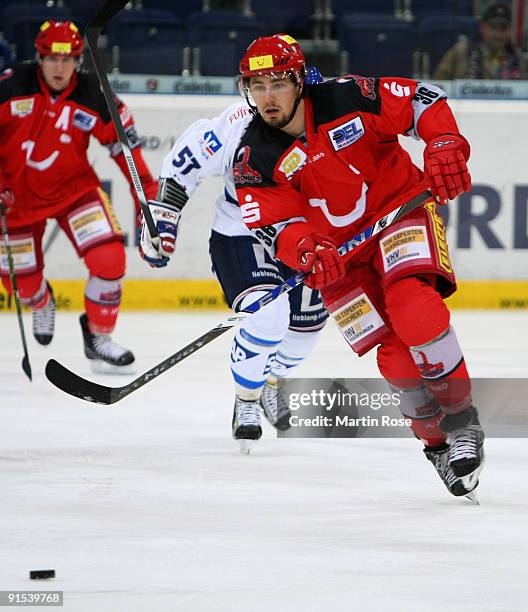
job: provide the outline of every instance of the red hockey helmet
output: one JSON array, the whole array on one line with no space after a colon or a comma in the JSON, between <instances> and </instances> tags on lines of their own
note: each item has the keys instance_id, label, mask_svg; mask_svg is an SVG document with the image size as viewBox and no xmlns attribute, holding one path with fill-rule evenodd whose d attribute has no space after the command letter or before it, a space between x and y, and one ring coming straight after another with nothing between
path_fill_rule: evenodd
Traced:
<instances>
[{"instance_id":1,"label":"red hockey helmet","mask_svg":"<svg viewBox=\"0 0 528 612\"><path fill-rule=\"evenodd\" d=\"M258 75L269 74L277 72L298 72L303 80L306 71L305 58L300 45L295 39L286 34L274 34L276 35L265 37L259 37L250 44L246 52L239 65L240 73L243 79Z\"/></svg>"},{"instance_id":2,"label":"red hockey helmet","mask_svg":"<svg viewBox=\"0 0 528 612\"><path fill-rule=\"evenodd\" d=\"M35 45L37 52L40 56L48 56L57 54L70 55L74 57L78 57L82 54L84 46L83 40L76 25L70 21L59 22L50 20L43 23L37 36L35 41Z\"/></svg>"}]
</instances>

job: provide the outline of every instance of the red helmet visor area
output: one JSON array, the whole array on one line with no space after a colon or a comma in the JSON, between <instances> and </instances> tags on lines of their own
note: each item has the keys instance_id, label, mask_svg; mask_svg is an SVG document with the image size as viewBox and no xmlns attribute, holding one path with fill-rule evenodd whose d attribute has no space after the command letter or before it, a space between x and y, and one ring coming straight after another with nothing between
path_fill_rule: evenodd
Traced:
<instances>
[{"instance_id":1,"label":"red helmet visor area","mask_svg":"<svg viewBox=\"0 0 528 612\"><path fill-rule=\"evenodd\" d=\"M257 72L251 75L252 76L241 77L238 84L240 93L249 103L252 108L257 106L251 91L251 78L261 76L269 78L274 80L281 81L286 79L292 82L295 86L300 88L304 80L304 73L300 70L295 70L280 71L273 71Z\"/></svg>"},{"instance_id":2,"label":"red helmet visor area","mask_svg":"<svg viewBox=\"0 0 528 612\"><path fill-rule=\"evenodd\" d=\"M83 40L76 25L72 22L68 21L63 22L49 21L45 21L42 25L35 41L35 47L39 56L44 57L54 55L66 55L75 57L79 57L83 54L84 45Z\"/></svg>"}]
</instances>

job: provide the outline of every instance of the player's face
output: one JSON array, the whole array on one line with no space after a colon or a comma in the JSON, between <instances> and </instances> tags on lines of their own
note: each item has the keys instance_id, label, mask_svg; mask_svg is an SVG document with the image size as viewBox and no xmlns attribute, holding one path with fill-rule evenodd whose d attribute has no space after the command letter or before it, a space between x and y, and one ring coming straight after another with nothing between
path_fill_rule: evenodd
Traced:
<instances>
[{"instance_id":1,"label":"player's face","mask_svg":"<svg viewBox=\"0 0 528 612\"><path fill-rule=\"evenodd\" d=\"M45 82L52 91L60 92L67 88L71 81L72 77L77 65L77 59L71 56L65 55L52 55L41 58L40 63Z\"/></svg>"},{"instance_id":2,"label":"player's face","mask_svg":"<svg viewBox=\"0 0 528 612\"><path fill-rule=\"evenodd\" d=\"M259 113L266 123L274 127L282 127L291 115L298 93L298 88L292 81L289 74L285 73L282 75L264 75L251 77L249 87L250 92Z\"/></svg>"}]
</instances>

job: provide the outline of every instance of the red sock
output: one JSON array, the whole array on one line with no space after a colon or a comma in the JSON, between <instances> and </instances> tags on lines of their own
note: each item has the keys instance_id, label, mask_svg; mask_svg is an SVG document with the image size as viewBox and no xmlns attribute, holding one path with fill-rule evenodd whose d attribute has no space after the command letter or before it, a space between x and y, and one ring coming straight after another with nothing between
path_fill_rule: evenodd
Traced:
<instances>
[{"instance_id":1,"label":"red sock","mask_svg":"<svg viewBox=\"0 0 528 612\"><path fill-rule=\"evenodd\" d=\"M121 282L125 272L125 254L123 245L121 241L118 240L92 247L84 256L85 262L90 272L90 276L85 291L85 309L88 320L89 328L92 333L109 334L114 330L121 302Z\"/></svg>"},{"instance_id":2,"label":"red sock","mask_svg":"<svg viewBox=\"0 0 528 612\"><path fill-rule=\"evenodd\" d=\"M417 437L427 446L437 446L446 441L446 435L439 429L439 422L443 415L437 402L420 376L418 369L412 358L409 350L395 334L385 337L383 342L378 349L377 358L379 370L388 382L393 390L399 394L400 402L399 409L403 416L412 420L411 428Z\"/></svg>"},{"instance_id":3,"label":"red sock","mask_svg":"<svg viewBox=\"0 0 528 612\"><path fill-rule=\"evenodd\" d=\"M110 281L95 277L90 277L85 290L85 310L88 318L89 328L92 333L109 334L114 330L119 311L121 298L121 279Z\"/></svg>"},{"instance_id":4,"label":"red sock","mask_svg":"<svg viewBox=\"0 0 528 612\"><path fill-rule=\"evenodd\" d=\"M471 385L460 346L454 330L449 324L450 314L440 295L431 284L418 277L409 277L396 281L388 286L386 292L386 309L390 320L396 334L409 349L421 377L427 384L431 392L438 402L444 413L455 413L467 409L471 404Z\"/></svg>"}]
</instances>

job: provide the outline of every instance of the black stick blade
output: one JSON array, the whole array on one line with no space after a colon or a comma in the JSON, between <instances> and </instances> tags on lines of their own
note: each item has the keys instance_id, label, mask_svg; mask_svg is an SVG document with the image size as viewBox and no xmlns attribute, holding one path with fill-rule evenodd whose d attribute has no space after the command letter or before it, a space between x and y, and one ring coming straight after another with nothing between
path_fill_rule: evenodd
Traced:
<instances>
[{"instance_id":1,"label":"black stick blade","mask_svg":"<svg viewBox=\"0 0 528 612\"><path fill-rule=\"evenodd\" d=\"M24 372L30 381L32 381L32 372L28 356L27 354L23 356L22 363L22 368Z\"/></svg>"},{"instance_id":2,"label":"black stick blade","mask_svg":"<svg viewBox=\"0 0 528 612\"><path fill-rule=\"evenodd\" d=\"M146 384L208 344L231 328L244 317L236 315L231 317L216 327L206 332L200 337L127 384L120 387L109 387L84 379L68 369L58 362L52 359L47 362L45 372L48 379L52 384L64 392L89 402L109 405L117 402Z\"/></svg>"},{"instance_id":3,"label":"black stick blade","mask_svg":"<svg viewBox=\"0 0 528 612\"><path fill-rule=\"evenodd\" d=\"M129 0L105 0L99 8L95 15L88 24L88 28L94 28L101 29L126 5Z\"/></svg>"},{"instance_id":4,"label":"black stick blade","mask_svg":"<svg viewBox=\"0 0 528 612\"><path fill-rule=\"evenodd\" d=\"M107 405L116 401L112 396L113 388L104 386L94 382L84 379L68 369L54 359L50 359L46 364L45 373L49 381L55 386L64 392L75 397L85 400L85 401Z\"/></svg>"}]
</instances>

